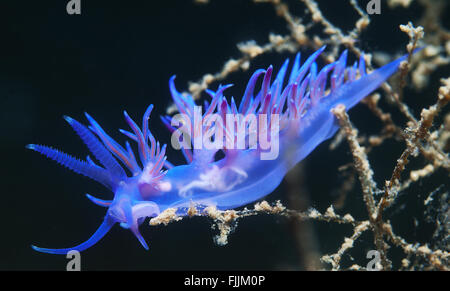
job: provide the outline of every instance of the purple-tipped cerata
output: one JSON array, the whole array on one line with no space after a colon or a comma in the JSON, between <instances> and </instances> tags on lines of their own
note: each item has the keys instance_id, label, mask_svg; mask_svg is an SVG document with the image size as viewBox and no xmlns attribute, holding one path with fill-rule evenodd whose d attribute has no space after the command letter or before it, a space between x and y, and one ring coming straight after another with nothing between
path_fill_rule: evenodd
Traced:
<instances>
[{"instance_id":1,"label":"purple-tipped cerata","mask_svg":"<svg viewBox=\"0 0 450 291\"><path fill-rule=\"evenodd\" d=\"M155 217L168 208L177 208L177 215L186 215L187 209L193 204L199 207L214 206L221 210L230 209L245 205L270 194L279 184L289 169L304 158L322 142L334 135L339 127L330 109L342 103L348 110L377 88L396 71L405 56L367 74L363 56L351 66L347 66L347 51L343 52L337 61L318 69L316 60L326 47L322 47L301 64L298 53L288 76L288 61L285 62L274 78L272 65L266 70L259 69L251 76L240 103L224 97L224 91L232 85L219 86L217 91L206 90L211 98L203 107L199 107L190 95L180 93L176 90L173 76L169 81L169 87L175 105L180 113L175 116L165 116L161 118L172 134L175 145L182 143L181 149L186 159L186 164L174 166L166 160L166 145L161 146L149 129L148 122L153 105L149 106L143 115L142 124L138 124L124 111L124 117L131 130L119 130L130 140L137 143L138 153L134 153L128 141L123 146L111 138L91 116L86 114L89 125L84 125L69 117L64 117L89 149L93 156L83 161L50 147L39 145L28 145L27 148L38 152L74 171L101 183L114 193L112 200L102 200L87 194L87 198L96 204L107 208L104 220L98 229L87 241L69 248L51 249L32 246L37 251L55 254L65 254L71 250L85 250L99 241L115 223L131 230L146 250L147 244L139 232L139 226L146 217ZM219 160L215 159L217 151L222 151L224 157ZM201 146L205 140L217 147ZM261 87L256 90L257 81L261 81Z\"/></svg>"}]
</instances>

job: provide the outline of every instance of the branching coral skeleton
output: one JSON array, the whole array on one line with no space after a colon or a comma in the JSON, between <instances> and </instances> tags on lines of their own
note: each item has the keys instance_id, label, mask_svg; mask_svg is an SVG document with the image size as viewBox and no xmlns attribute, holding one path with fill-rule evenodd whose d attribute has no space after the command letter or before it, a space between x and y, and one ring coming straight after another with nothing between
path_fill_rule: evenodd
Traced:
<instances>
[{"instance_id":1,"label":"branching coral skeleton","mask_svg":"<svg viewBox=\"0 0 450 291\"><path fill-rule=\"evenodd\" d=\"M321 261L331 265L332 270L350 269L364 271L365 267L356 264L345 267L341 266L341 257L350 250L363 232L372 230L375 239L374 243L381 256L383 270L392 269L392 263L389 259L389 243L402 249L406 256L401 263L403 269L428 269L449 270L449 248L432 250L426 245L408 243L394 233L391 225L382 218L385 209L394 205L398 195L422 179L432 175L441 168L450 171L448 153L450 138L450 113L444 117L445 125L439 126L432 122L450 100L450 77L442 79L436 104L422 110L420 120L416 119L404 100L404 87L409 85L406 77L411 73L413 86L419 90L427 86L429 75L438 68L450 64L450 32L439 23L443 9L448 3L444 0L429 1L425 0L392 0L388 2L390 8L400 7L407 8L414 2L418 2L425 10L422 18L417 22L423 26L416 27L411 23L398 27L411 38L406 48L410 55L407 60L402 64L398 89L394 90L391 85L385 83L382 87L388 101L396 107L409 121L405 130L394 122L390 113L386 113L378 104L381 97L377 92L369 96L363 101L384 126L380 134L367 137L359 137L342 108L336 108L335 112L342 128L331 144L331 150L337 147L345 137L352 151L354 162L353 167L362 187L362 197L365 202L369 220L357 222L347 213L347 219L333 219L314 210L306 213L288 210L283 207L283 211L265 212L277 215L294 216L300 219L329 219L330 222L349 223L354 226L354 232L350 238L345 238L341 247L336 254L324 255ZM332 47L331 53L322 57L330 63L336 59L340 46L344 45L357 56L361 55L361 51L356 44L360 34L370 25L370 18L355 0L348 0L360 17L351 32L347 35L324 17L315 1L311 0L300 0L310 12L311 24L291 14L286 3L281 0L252 0L257 3L267 3L273 5L277 15L285 20L290 31L289 35L284 36L271 33L267 44L260 46L253 41L248 41L237 45L242 54L242 58L229 60L220 73L205 75L200 82L192 82L189 89L193 96L197 96L212 83L217 80L222 80L231 73L239 69L246 70L254 57L270 52L296 51L300 47L308 47L315 49L325 43ZM374 148L381 146L386 139L394 138L405 141L406 148L399 158L393 170L392 177L387 181L383 191L378 189L372 177L373 170L366 155ZM402 181L401 174L405 171L409 156L423 156L429 162L419 169L411 169L407 179ZM421 41L426 45L419 63L415 62L411 54ZM345 194L354 187L354 176L350 174L341 191ZM308 34L308 30L318 25L323 27L324 37ZM262 204L271 209L265 201L256 205L253 211L245 210L242 214L249 213L253 215L259 213ZM368 71L373 70L372 63L374 56L370 54L364 54ZM423 258L426 263L411 263L411 257ZM443 227L444 236L449 237L449 227L441 224L436 227ZM379 192L384 192L380 199L375 198Z\"/></svg>"}]
</instances>

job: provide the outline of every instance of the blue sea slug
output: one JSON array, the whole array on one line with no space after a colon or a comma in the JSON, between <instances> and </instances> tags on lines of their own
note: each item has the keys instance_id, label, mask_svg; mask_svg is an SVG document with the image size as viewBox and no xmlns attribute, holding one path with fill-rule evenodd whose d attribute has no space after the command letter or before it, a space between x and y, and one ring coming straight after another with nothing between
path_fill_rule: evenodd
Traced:
<instances>
[{"instance_id":1,"label":"blue sea slug","mask_svg":"<svg viewBox=\"0 0 450 291\"><path fill-rule=\"evenodd\" d=\"M69 117L64 118L85 143L95 159L79 160L58 150L42 145L31 144L26 147L40 153L77 173L84 175L104 185L114 194L111 200L102 200L86 194L91 201L107 209L103 222L95 233L85 242L69 248L53 249L31 246L37 251L55 254L65 254L71 250L83 251L98 242L116 223L132 231L144 248L149 249L139 230L139 225L148 217L155 217L168 208L176 208L178 215L186 215L188 208L193 204L199 207L214 206L221 210L236 208L258 200L271 193L280 183L290 168L302 160L321 143L334 135L338 128L337 120L330 110L341 103L349 110L388 79L397 69L406 56L400 58L372 72L367 75L363 56L351 66L347 66L347 51L343 52L337 61L325 66L319 71L315 60L326 49L322 47L300 64L300 53L296 57L287 79L288 60L284 63L272 82L272 65L266 70L259 69L251 76L239 106L233 99L229 100L224 97L224 91L231 85L221 86L215 91L206 90L212 99L200 108L191 96L179 93L175 88L174 77L169 80L169 87L173 100L180 114L176 117L165 116L161 118L172 133L173 146L179 145L188 163L175 166L165 159L166 145L161 146L149 130L148 123L153 106L146 108L140 128L125 111L125 119L132 131L121 130L130 140L137 143L139 156L135 155L128 141L122 146L111 138L93 118L86 113L89 127ZM255 96L255 87L262 75L261 87ZM208 142L217 147L202 147L202 141ZM222 152L223 158L217 159L217 152Z\"/></svg>"}]
</instances>

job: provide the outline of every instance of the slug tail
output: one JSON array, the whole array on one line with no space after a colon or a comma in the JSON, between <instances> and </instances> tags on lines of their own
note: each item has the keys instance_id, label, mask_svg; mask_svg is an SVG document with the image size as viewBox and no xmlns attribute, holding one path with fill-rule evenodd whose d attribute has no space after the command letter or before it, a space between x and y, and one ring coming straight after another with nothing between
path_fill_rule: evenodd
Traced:
<instances>
[{"instance_id":1,"label":"slug tail","mask_svg":"<svg viewBox=\"0 0 450 291\"><path fill-rule=\"evenodd\" d=\"M333 97L337 103L340 103L345 105L348 110L361 101L365 97L375 90L399 69L400 64L408 58L408 54L401 57L368 74L361 72L361 78L344 85L335 92ZM365 65L361 63L365 61L361 57L359 66L360 70L365 70ZM421 48L414 50L413 55L422 49Z\"/></svg>"}]
</instances>

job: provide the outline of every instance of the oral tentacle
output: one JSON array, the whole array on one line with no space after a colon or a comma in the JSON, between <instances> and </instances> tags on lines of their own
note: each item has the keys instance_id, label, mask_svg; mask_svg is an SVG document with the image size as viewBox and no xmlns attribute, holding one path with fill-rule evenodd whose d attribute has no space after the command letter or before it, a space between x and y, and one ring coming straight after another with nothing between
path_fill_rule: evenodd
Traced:
<instances>
[{"instance_id":1,"label":"oral tentacle","mask_svg":"<svg viewBox=\"0 0 450 291\"><path fill-rule=\"evenodd\" d=\"M68 248L53 249L49 248L43 248L32 245L31 247L35 250L39 252L47 253L52 254L60 254L65 255L72 250L76 250L80 252L94 245L103 238L106 234L112 227L115 223L115 220L108 216L107 216L97 230L89 239L82 243L76 246Z\"/></svg>"},{"instance_id":2,"label":"oral tentacle","mask_svg":"<svg viewBox=\"0 0 450 291\"><path fill-rule=\"evenodd\" d=\"M86 193L86 197L91 200L94 204L104 207L109 207L111 205L112 201L108 200L103 200L95 197L91 195Z\"/></svg>"}]
</instances>

